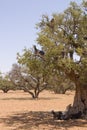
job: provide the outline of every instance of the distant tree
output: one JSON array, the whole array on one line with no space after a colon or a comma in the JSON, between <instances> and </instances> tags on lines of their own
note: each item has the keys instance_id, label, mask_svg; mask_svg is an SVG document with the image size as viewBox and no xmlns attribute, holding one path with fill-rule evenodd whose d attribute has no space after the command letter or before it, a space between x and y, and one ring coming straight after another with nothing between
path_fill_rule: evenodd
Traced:
<instances>
[{"instance_id":1,"label":"distant tree","mask_svg":"<svg viewBox=\"0 0 87 130\"><path fill-rule=\"evenodd\" d=\"M15 90L15 88L13 84L9 78L9 76L8 75L2 76L2 74L0 74L0 90L1 90L5 93L6 93L10 90Z\"/></svg>"},{"instance_id":2,"label":"distant tree","mask_svg":"<svg viewBox=\"0 0 87 130\"><path fill-rule=\"evenodd\" d=\"M65 77L65 79L63 78L56 77L59 78L55 80L54 78L52 79L51 86L52 92L53 90L55 94L64 94L68 91L76 90L75 89L75 84Z\"/></svg>"},{"instance_id":3,"label":"distant tree","mask_svg":"<svg viewBox=\"0 0 87 130\"><path fill-rule=\"evenodd\" d=\"M20 56L18 53L18 58L17 56L19 64L20 65L16 64L13 64L12 69L9 74L11 81L17 86L21 89L22 89L27 92L31 95L33 99L38 98L39 94L44 90L47 88L46 75L45 73L43 64L41 60L35 57L35 56L30 50L24 49L23 55Z\"/></svg>"},{"instance_id":4,"label":"distant tree","mask_svg":"<svg viewBox=\"0 0 87 130\"><path fill-rule=\"evenodd\" d=\"M75 113L81 111L86 114L87 110L87 2L84 1L80 6L75 3L76 2L71 2L69 7L64 11L64 13L57 14L53 14L52 16L53 22L51 27L51 20L48 19L51 19L47 16L43 15L42 20L37 24L37 28L39 28L40 32L39 31L37 40L38 44L42 46L42 47L45 52L45 61L46 63L46 60L50 67L51 65L52 70L55 70L63 72L71 81L75 83L76 89L76 91L74 99L73 106L71 107L70 114Z\"/></svg>"}]
</instances>

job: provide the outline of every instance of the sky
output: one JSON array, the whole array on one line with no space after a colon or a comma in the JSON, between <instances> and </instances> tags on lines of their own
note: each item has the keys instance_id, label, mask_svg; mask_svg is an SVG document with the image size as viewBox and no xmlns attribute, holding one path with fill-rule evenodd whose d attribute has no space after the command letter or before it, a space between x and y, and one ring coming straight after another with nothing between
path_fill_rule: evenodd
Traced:
<instances>
[{"instance_id":1,"label":"sky","mask_svg":"<svg viewBox=\"0 0 87 130\"><path fill-rule=\"evenodd\" d=\"M38 30L36 30L36 24L40 21L41 17L44 14L48 14L46 15L50 16L54 13L56 13L63 12L69 5L70 1L77 1L75 2L80 3L83 1L81 0L0 0L0 70L2 73L6 73L10 71L12 66L12 64L16 63L16 60L17 52L21 53L24 48L24 47L29 48L31 48L35 43L36 45L36 39Z\"/></svg>"}]
</instances>

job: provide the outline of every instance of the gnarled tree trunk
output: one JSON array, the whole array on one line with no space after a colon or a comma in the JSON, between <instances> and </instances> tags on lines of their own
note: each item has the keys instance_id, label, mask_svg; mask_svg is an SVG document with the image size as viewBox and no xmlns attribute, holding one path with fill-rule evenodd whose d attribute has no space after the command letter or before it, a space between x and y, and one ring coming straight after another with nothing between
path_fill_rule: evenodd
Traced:
<instances>
[{"instance_id":1,"label":"gnarled tree trunk","mask_svg":"<svg viewBox=\"0 0 87 130\"><path fill-rule=\"evenodd\" d=\"M85 85L80 83L76 83L76 90L74 100L72 108L71 106L70 114L78 113L80 111L84 114L86 115L87 113L87 84L85 84Z\"/></svg>"}]
</instances>

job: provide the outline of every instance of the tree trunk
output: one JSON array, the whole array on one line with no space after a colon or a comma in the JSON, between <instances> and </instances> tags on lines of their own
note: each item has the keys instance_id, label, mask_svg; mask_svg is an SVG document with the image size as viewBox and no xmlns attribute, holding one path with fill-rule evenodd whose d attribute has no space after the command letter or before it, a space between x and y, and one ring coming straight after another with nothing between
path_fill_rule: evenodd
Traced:
<instances>
[{"instance_id":1,"label":"tree trunk","mask_svg":"<svg viewBox=\"0 0 87 130\"><path fill-rule=\"evenodd\" d=\"M37 99L39 95L39 91L38 90L35 94L34 98Z\"/></svg>"},{"instance_id":2,"label":"tree trunk","mask_svg":"<svg viewBox=\"0 0 87 130\"><path fill-rule=\"evenodd\" d=\"M76 90L74 100L73 105L70 110L70 114L78 113L80 111L85 114L87 114L87 84L85 85L80 83L76 83Z\"/></svg>"}]
</instances>

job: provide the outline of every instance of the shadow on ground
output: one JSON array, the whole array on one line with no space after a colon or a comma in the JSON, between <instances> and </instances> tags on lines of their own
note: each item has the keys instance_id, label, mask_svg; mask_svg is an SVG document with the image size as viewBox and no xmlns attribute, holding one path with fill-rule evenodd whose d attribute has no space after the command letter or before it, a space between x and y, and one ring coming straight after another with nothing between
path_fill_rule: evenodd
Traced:
<instances>
[{"instance_id":1,"label":"shadow on ground","mask_svg":"<svg viewBox=\"0 0 87 130\"><path fill-rule=\"evenodd\" d=\"M1 98L0 100L34 100L36 99L34 99L31 97L25 97L23 98L19 97L21 98L12 97L10 98ZM57 97L51 97L53 98L49 97L46 98L45 96L45 98L43 97L41 97L37 99L36 100L49 100L58 99L62 99Z\"/></svg>"},{"instance_id":2,"label":"shadow on ground","mask_svg":"<svg viewBox=\"0 0 87 130\"><path fill-rule=\"evenodd\" d=\"M54 120L51 113L49 112L34 112L30 111L32 112L20 113L18 113L14 115L6 117L7 118L0 118L0 122L3 123L4 123L4 125L10 128L10 127L14 129L10 129L13 130L67 130L72 127L73 130L75 126L76 127L81 127L87 129L87 120L81 120L83 119L76 120L60 121L61 120L57 121L59 120Z\"/></svg>"}]
</instances>

